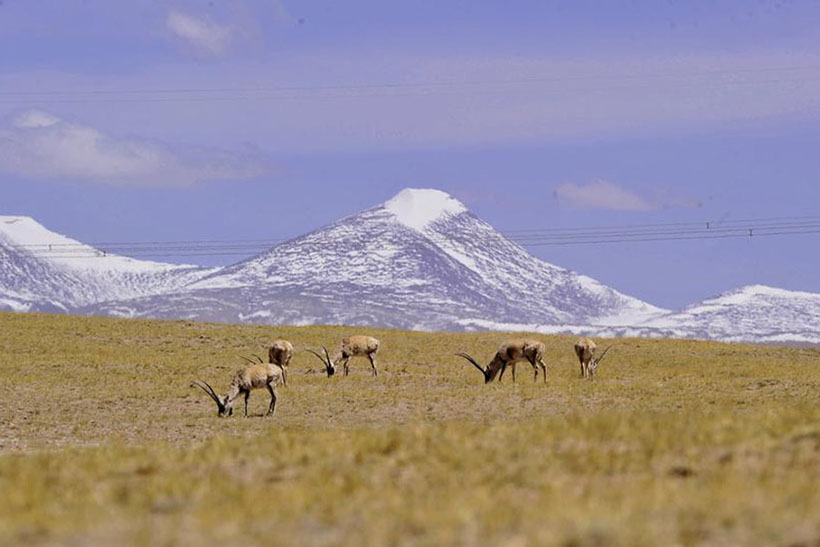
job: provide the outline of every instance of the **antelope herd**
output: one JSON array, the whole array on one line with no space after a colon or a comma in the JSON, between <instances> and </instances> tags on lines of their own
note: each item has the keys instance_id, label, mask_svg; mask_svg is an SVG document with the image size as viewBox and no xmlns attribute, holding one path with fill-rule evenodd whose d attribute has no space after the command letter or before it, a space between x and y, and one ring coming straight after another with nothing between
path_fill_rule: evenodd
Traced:
<instances>
[{"instance_id":1,"label":"antelope herd","mask_svg":"<svg viewBox=\"0 0 820 547\"><path fill-rule=\"evenodd\" d=\"M257 361L240 355L249 364L234 373L226 393L221 398L208 383L202 380L194 380L190 387L198 387L214 400L220 417L233 415L233 402L240 394L244 395L245 416L248 417L248 401L252 390L266 388L271 396L267 415L274 415L277 398L275 387L279 384L287 385L287 369L294 352L293 346L288 340L277 339L270 345L267 364L258 355L253 355ZM532 339L511 339L501 344L488 364L483 366L467 352L459 352L454 355L464 358L482 373L485 383L490 383L497 377L500 382L507 368L511 368L512 381L515 382L515 367L518 362L528 361L534 370L533 382L537 381L539 367L543 376L543 382L547 384L547 367L544 359L545 343ZM375 356L380 347L379 339L364 335L355 335L342 339L332 358L326 347L322 345L323 355L312 349L305 350L320 359L327 377L333 377L339 365L343 368L344 376L349 376L349 360L354 357L367 357L371 365L372 376L378 376ZM589 338L581 337L574 343L574 350L581 367L581 378L593 379L599 364L612 346L608 346L600 355L596 356L597 345Z\"/></svg>"}]
</instances>

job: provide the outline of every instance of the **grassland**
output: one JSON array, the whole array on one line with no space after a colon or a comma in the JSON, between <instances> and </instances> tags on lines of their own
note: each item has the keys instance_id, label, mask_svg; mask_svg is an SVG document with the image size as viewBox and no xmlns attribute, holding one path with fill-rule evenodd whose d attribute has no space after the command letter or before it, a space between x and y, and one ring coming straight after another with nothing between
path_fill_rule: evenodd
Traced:
<instances>
[{"instance_id":1,"label":"grassland","mask_svg":"<svg viewBox=\"0 0 820 547\"><path fill-rule=\"evenodd\" d=\"M594 382L580 380L568 337L545 337L550 385L533 384L529 365L519 366L518 383L483 385L481 375L452 352L466 349L484 361L505 334L425 333L367 330L382 340L379 378L371 378L367 361L352 361L352 376L326 379L313 355L297 352L274 419L263 417L268 395L260 391L251 396L252 418L217 419L214 403L187 385L192 378L205 378L221 392L243 353L262 353L269 340L282 335L301 348L330 344L353 329L330 327L289 328L0 314L0 544L182 544L304 544L603 545L714 544L817 545L820 540L820 351L807 349L664 340L622 340L611 352Z\"/></svg>"}]
</instances>

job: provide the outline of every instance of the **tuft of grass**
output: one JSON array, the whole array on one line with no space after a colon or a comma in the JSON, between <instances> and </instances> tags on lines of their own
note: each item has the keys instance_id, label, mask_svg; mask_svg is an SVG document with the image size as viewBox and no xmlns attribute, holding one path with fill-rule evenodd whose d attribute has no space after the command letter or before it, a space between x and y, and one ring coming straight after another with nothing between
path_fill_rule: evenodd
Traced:
<instances>
[{"instance_id":1,"label":"tuft of grass","mask_svg":"<svg viewBox=\"0 0 820 547\"><path fill-rule=\"evenodd\" d=\"M808 349L671 340L619 339L593 382L580 379L570 337L536 336L547 344L550 385L533 384L528 363L519 364L518 382L484 385L480 374L452 353L463 349L486 361L507 333L426 333L338 327L272 327L0 313L0 383L5 389L0 408L0 544L218 544L534 544L588 545L725 544L810 544L820 539L820 368L820 351ZM260 353L276 337L288 338L300 349L334 345L344 335L366 331L382 340L378 378L371 378L367 360L352 361L352 376L325 378L315 357L297 351L274 418L217 418L215 404L187 384L201 377L221 391L241 361L237 354ZM266 392L251 395L252 414L262 415L268 405Z\"/></svg>"}]
</instances>

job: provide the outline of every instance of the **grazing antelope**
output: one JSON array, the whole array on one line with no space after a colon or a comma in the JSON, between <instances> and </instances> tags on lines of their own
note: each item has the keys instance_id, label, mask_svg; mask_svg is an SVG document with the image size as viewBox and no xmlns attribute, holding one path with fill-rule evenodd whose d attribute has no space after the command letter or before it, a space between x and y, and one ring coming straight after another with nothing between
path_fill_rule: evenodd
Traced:
<instances>
[{"instance_id":1,"label":"grazing antelope","mask_svg":"<svg viewBox=\"0 0 820 547\"><path fill-rule=\"evenodd\" d=\"M543 372L544 382L547 383L547 369L543 358L545 346L542 342L530 339L516 339L502 343L491 361L486 367L482 367L478 362L467 353L462 352L455 354L471 362L484 376L486 384L491 382L500 371L499 382L507 366L512 366L513 381L515 381L515 365L518 361L527 360L532 365L534 372L534 381L537 380L539 366Z\"/></svg>"},{"instance_id":2,"label":"grazing antelope","mask_svg":"<svg viewBox=\"0 0 820 547\"><path fill-rule=\"evenodd\" d=\"M284 385L287 386L287 368L293 355L293 346L289 341L282 339L276 339L268 350L269 362L277 365L281 367L283 372L282 380Z\"/></svg>"},{"instance_id":3,"label":"grazing antelope","mask_svg":"<svg viewBox=\"0 0 820 547\"><path fill-rule=\"evenodd\" d=\"M349 375L349 361L352 357L359 356L366 356L370 361L373 377L378 375L376 364L375 355L379 349L381 343L377 339L369 336L361 335L356 335L343 338L338 349L332 359L327 350L323 345L324 356L312 350L307 350L317 356L322 362L326 370L327 376L334 376L337 366L341 364L343 367L345 376Z\"/></svg>"},{"instance_id":4,"label":"grazing antelope","mask_svg":"<svg viewBox=\"0 0 820 547\"><path fill-rule=\"evenodd\" d=\"M281 365L273 363L255 363L249 359L243 358L252 363L244 368L236 371L230 383L226 394L221 399L208 383L201 380L196 380L191 383L191 387L199 387L216 402L218 409L218 417L231 416L233 412L233 402L240 394L244 394L244 400L245 416L248 417L248 401L252 389L267 388L271 396L271 400L268 409L267 415L274 415L277 397L274 386L283 381L284 369Z\"/></svg>"},{"instance_id":5,"label":"grazing antelope","mask_svg":"<svg viewBox=\"0 0 820 547\"><path fill-rule=\"evenodd\" d=\"M590 338L582 337L575 342L574 349L579 360L581 368L581 377L592 379L599 364L609 350L612 346L608 346L600 356L595 359L595 354L597 346Z\"/></svg>"}]
</instances>

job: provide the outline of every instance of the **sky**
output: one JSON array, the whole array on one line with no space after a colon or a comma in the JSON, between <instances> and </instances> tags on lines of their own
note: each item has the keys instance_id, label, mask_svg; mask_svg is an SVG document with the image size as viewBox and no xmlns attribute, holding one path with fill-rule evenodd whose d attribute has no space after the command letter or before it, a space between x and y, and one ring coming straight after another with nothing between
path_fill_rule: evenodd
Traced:
<instances>
[{"instance_id":1,"label":"sky","mask_svg":"<svg viewBox=\"0 0 820 547\"><path fill-rule=\"evenodd\" d=\"M0 214L31 215L49 228L87 243L290 238L387 200L404 187L437 188L452 194L479 216L503 232L645 225L722 226L754 219L814 217L820 231L820 188L815 179L820 159L820 3L791 1L572 1L440 2L189 0L0 0ZM820 293L816 250L820 233L766 237L658 241L527 246L528 250L545 261L589 275L620 291L674 310L733 288L756 283ZM220 265L241 256L202 256L199 263Z\"/></svg>"}]
</instances>

